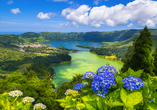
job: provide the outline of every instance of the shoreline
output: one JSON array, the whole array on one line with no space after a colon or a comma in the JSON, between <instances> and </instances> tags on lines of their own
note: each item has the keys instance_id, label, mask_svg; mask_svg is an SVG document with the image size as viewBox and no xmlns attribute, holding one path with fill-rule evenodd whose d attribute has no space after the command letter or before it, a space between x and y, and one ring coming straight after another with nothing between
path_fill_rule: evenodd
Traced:
<instances>
[{"instance_id":1,"label":"shoreline","mask_svg":"<svg viewBox=\"0 0 157 110\"><path fill-rule=\"evenodd\" d=\"M52 64L47 68L51 67L56 64L62 64L64 62L72 62L74 60L69 60L71 61L63 61L60 63L54 63ZM50 80L52 80L52 78L56 75L55 71L54 73L51 77Z\"/></svg>"},{"instance_id":2,"label":"shoreline","mask_svg":"<svg viewBox=\"0 0 157 110\"><path fill-rule=\"evenodd\" d=\"M72 62L74 60L69 60L71 61L63 61L60 63L55 63L51 64L48 68L56 64L62 64L64 62Z\"/></svg>"}]
</instances>

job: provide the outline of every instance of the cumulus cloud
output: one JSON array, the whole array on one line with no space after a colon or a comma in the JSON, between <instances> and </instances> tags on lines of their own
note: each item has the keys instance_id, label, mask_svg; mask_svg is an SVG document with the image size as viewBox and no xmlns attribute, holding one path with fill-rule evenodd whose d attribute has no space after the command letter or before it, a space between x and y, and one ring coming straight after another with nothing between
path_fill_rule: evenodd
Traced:
<instances>
[{"instance_id":1,"label":"cumulus cloud","mask_svg":"<svg viewBox=\"0 0 157 110\"><path fill-rule=\"evenodd\" d=\"M17 14L22 12L18 9L20 8L15 8L17 9L13 9L9 10L12 12L10 13Z\"/></svg>"},{"instance_id":2,"label":"cumulus cloud","mask_svg":"<svg viewBox=\"0 0 157 110\"><path fill-rule=\"evenodd\" d=\"M90 9L91 8L87 6L89 5L82 5L76 9L67 8L62 11L62 15L66 17L67 20L74 21L72 24L76 26L81 24L88 25L89 21L88 20L88 12Z\"/></svg>"},{"instance_id":3,"label":"cumulus cloud","mask_svg":"<svg viewBox=\"0 0 157 110\"><path fill-rule=\"evenodd\" d=\"M97 5L99 4L99 2L103 1L101 0L94 0L94 4Z\"/></svg>"},{"instance_id":4,"label":"cumulus cloud","mask_svg":"<svg viewBox=\"0 0 157 110\"><path fill-rule=\"evenodd\" d=\"M12 0L10 1L9 1L6 3L10 5L14 2Z\"/></svg>"},{"instance_id":5,"label":"cumulus cloud","mask_svg":"<svg viewBox=\"0 0 157 110\"><path fill-rule=\"evenodd\" d=\"M67 8L63 10L62 11L62 15L66 17L66 19L71 21L75 24L80 25L86 25L91 24L89 25L95 27L99 27L103 24L110 26L126 25L129 21L139 23L136 25L140 26L144 26L146 25L150 27L155 27L157 23L157 1L147 0L134 0L136 1L129 2L129 3L125 5L121 4L118 4L114 6L108 7L104 5L102 6L90 8L88 5L82 5L76 9ZM101 1L99 0L95 0L96 2ZM126 26L131 26L131 24L130 24Z\"/></svg>"},{"instance_id":6,"label":"cumulus cloud","mask_svg":"<svg viewBox=\"0 0 157 110\"><path fill-rule=\"evenodd\" d=\"M69 0L53 0L51 1L58 2L67 2Z\"/></svg>"},{"instance_id":7,"label":"cumulus cloud","mask_svg":"<svg viewBox=\"0 0 157 110\"><path fill-rule=\"evenodd\" d=\"M128 26L127 24L127 27L132 27L133 25L131 22Z\"/></svg>"},{"instance_id":8,"label":"cumulus cloud","mask_svg":"<svg viewBox=\"0 0 157 110\"><path fill-rule=\"evenodd\" d=\"M46 19L50 19L52 17L50 16L55 16L57 14L55 13L51 13L51 12L43 14L45 13L41 12L37 15L37 18L41 19L40 20L44 19L42 20Z\"/></svg>"}]
</instances>

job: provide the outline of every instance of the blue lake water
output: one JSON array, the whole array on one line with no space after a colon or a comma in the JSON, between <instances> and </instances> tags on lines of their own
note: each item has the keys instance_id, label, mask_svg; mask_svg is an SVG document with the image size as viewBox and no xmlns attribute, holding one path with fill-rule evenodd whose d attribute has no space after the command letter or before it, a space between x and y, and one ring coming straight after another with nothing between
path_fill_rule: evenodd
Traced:
<instances>
[{"instance_id":1,"label":"blue lake water","mask_svg":"<svg viewBox=\"0 0 157 110\"><path fill-rule=\"evenodd\" d=\"M76 45L83 45L95 47L99 47L99 45L102 45L106 43L98 42L84 41L52 41L50 42L43 42L43 44L51 44L48 46L59 47L57 46L62 46L68 49L72 49L83 50L90 50L86 48L76 47Z\"/></svg>"}]
</instances>

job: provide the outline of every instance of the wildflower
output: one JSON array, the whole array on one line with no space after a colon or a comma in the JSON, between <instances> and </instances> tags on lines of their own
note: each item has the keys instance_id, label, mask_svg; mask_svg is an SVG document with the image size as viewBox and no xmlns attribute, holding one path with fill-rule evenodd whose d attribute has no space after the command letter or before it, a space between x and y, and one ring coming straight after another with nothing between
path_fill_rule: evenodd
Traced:
<instances>
[{"instance_id":1,"label":"wildflower","mask_svg":"<svg viewBox=\"0 0 157 110\"><path fill-rule=\"evenodd\" d=\"M14 91L9 92L9 96L15 97L16 95L17 97L23 95L23 93L22 92L18 90L14 90Z\"/></svg>"},{"instance_id":2,"label":"wildflower","mask_svg":"<svg viewBox=\"0 0 157 110\"><path fill-rule=\"evenodd\" d=\"M127 77L123 79L122 78L122 82L124 82L124 87L127 87L127 90L131 90L131 91L139 89L141 87L143 87L143 83L141 79L142 78L132 77L134 76L129 76Z\"/></svg>"},{"instance_id":3,"label":"wildflower","mask_svg":"<svg viewBox=\"0 0 157 110\"><path fill-rule=\"evenodd\" d=\"M77 109L69 109L72 110L79 110Z\"/></svg>"},{"instance_id":4,"label":"wildflower","mask_svg":"<svg viewBox=\"0 0 157 110\"><path fill-rule=\"evenodd\" d=\"M65 91L67 92L63 93L66 95L71 95L73 91L74 90L69 89Z\"/></svg>"},{"instance_id":5,"label":"wildflower","mask_svg":"<svg viewBox=\"0 0 157 110\"><path fill-rule=\"evenodd\" d=\"M35 100L35 99L31 97L24 97L23 100L22 100L24 104L27 103L36 101Z\"/></svg>"},{"instance_id":6,"label":"wildflower","mask_svg":"<svg viewBox=\"0 0 157 110\"><path fill-rule=\"evenodd\" d=\"M115 67L106 65L103 65L105 66L100 66L102 67L98 68L96 76L97 75L99 75L101 73L112 72L113 74L117 74L115 73L117 72Z\"/></svg>"},{"instance_id":7,"label":"wildflower","mask_svg":"<svg viewBox=\"0 0 157 110\"><path fill-rule=\"evenodd\" d=\"M86 72L82 78L83 79L87 78L90 79L88 78L93 79L96 75L96 74L90 71L88 72Z\"/></svg>"},{"instance_id":8,"label":"wildflower","mask_svg":"<svg viewBox=\"0 0 157 110\"><path fill-rule=\"evenodd\" d=\"M84 86L80 83L78 83L78 85L77 83L73 89L74 90L80 91L79 90Z\"/></svg>"},{"instance_id":9,"label":"wildflower","mask_svg":"<svg viewBox=\"0 0 157 110\"><path fill-rule=\"evenodd\" d=\"M47 108L45 107L47 106L41 103L36 104L34 105L33 110L39 110Z\"/></svg>"}]
</instances>

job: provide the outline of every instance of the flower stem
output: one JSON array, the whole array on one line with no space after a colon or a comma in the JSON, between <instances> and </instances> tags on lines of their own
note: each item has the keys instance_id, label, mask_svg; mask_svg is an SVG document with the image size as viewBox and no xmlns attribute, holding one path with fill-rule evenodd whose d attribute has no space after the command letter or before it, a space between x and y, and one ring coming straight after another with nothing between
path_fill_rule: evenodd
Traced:
<instances>
[{"instance_id":1,"label":"flower stem","mask_svg":"<svg viewBox=\"0 0 157 110\"><path fill-rule=\"evenodd\" d=\"M16 101L18 97L14 98L16 99L11 103L11 105Z\"/></svg>"}]
</instances>

